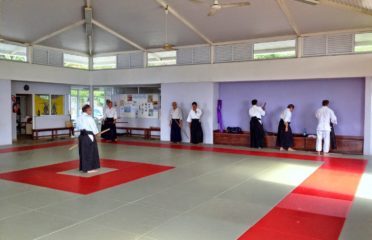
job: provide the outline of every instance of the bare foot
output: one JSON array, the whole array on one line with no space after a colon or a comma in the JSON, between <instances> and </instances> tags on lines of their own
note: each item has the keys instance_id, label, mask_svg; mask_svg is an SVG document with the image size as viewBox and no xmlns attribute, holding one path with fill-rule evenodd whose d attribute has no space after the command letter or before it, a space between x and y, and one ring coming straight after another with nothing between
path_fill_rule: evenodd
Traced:
<instances>
[{"instance_id":1,"label":"bare foot","mask_svg":"<svg viewBox=\"0 0 372 240\"><path fill-rule=\"evenodd\" d=\"M325 156L329 156L331 154L324 152L323 155Z\"/></svg>"},{"instance_id":2,"label":"bare foot","mask_svg":"<svg viewBox=\"0 0 372 240\"><path fill-rule=\"evenodd\" d=\"M288 151L292 152L297 151L292 148L288 148Z\"/></svg>"},{"instance_id":3,"label":"bare foot","mask_svg":"<svg viewBox=\"0 0 372 240\"><path fill-rule=\"evenodd\" d=\"M280 147L280 151L284 151L284 148L282 147Z\"/></svg>"},{"instance_id":4,"label":"bare foot","mask_svg":"<svg viewBox=\"0 0 372 240\"><path fill-rule=\"evenodd\" d=\"M95 173L99 171L97 170L91 170L86 173Z\"/></svg>"},{"instance_id":5,"label":"bare foot","mask_svg":"<svg viewBox=\"0 0 372 240\"><path fill-rule=\"evenodd\" d=\"M319 150L317 153L320 157L321 153Z\"/></svg>"}]
</instances>

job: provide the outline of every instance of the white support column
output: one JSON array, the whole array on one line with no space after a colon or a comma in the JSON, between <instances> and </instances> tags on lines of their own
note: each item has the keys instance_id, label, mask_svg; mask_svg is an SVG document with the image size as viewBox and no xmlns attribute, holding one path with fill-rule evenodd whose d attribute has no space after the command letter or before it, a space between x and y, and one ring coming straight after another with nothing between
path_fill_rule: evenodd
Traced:
<instances>
[{"instance_id":1,"label":"white support column","mask_svg":"<svg viewBox=\"0 0 372 240\"><path fill-rule=\"evenodd\" d=\"M364 154L367 155L372 155L372 77L366 77L365 82L365 107L364 128Z\"/></svg>"},{"instance_id":2,"label":"white support column","mask_svg":"<svg viewBox=\"0 0 372 240\"><path fill-rule=\"evenodd\" d=\"M28 46L27 49L27 59L28 63L32 64L33 62L33 46Z\"/></svg>"},{"instance_id":3,"label":"white support column","mask_svg":"<svg viewBox=\"0 0 372 240\"><path fill-rule=\"evenodd\" d=\"M215 46L213 45L211 45L210 50L211 64L214 64L215 54Z\"/></svg>"},{"instance_id":4,"label":"white support column","mask_svg":"<svg viewBox=\"0 0 372 240\"><path fill-rule=\"evenodd\" d=\"M299 58L303 57L303 53L304 39L303 37L297 37L297 46L296 44L297 52L297 58Z\"/></svg>"},{"instance_id":5,"label":"white support column","mask_svg":"<svg viewBox=\"0 0 372 240\"><path fill-rule=\"evenodd\" d=\"M12 112L11 90L11 81L9 80L4 80L0 79L0 106L2 110L2 114L0 120L0 146L3 145L8 145L12 144L12 127L15 127L16 121L15 116Z\"/></svg>"},{"instance_id":6,"label":"white support column","mask_svg":"<svg viewBox=\"0 0 372 240\"><path fill-rule=\"evenodd\" d=\"M89 55L89 66L88 67L91 72L93 69L93 56L91 55Z\"/></svg>"},{"instance_id":7,"label":"white support column","mask_svg":"<svg viewBox=\"0 0 372 240\"><path fill-rule=\"evenodd\" d=\"M89 101L90 105L93 110L94 108L94 89L92 84L90 84L89 91L89 96L90 94Z\"/></svg>"}]
</instances>

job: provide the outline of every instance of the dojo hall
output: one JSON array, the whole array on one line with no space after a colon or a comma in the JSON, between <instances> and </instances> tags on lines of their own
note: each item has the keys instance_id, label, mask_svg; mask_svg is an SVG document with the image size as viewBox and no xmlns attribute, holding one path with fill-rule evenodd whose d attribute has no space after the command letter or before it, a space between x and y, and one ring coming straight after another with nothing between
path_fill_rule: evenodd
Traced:
<instances>
[{"instance_id":1,"label":"dojo hall","mask_svg":"<svg viewBox=\"0 0 372 240\"><path fill-rule=\"evenodd\" d=\"M372 234L372 0L26 0L0 0L0 240L270 240L371 240Z\"/></svg>"}]
</instances>

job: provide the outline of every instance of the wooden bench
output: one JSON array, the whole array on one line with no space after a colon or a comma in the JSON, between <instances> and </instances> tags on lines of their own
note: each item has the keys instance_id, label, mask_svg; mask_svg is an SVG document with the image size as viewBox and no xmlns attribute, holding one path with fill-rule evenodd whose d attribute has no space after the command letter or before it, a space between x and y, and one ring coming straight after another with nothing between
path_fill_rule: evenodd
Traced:
<instances>
[{"instance_id":1,"label":"wooden bench","mask_svg":"<svg viewBox=\"0 0 372 240\"><path fill-rule=\"evenodd\" d=\"M121 127L117 127L117 129L125 130L127 135L130 136L132 136L132 131L143 131L144 133L144 139L151 139L152 137L152 132L160 132L160 128L156 127L145 128L141 127L133 127L123 126Z\"/></svg>"},{"instance_id":2,"label":"wooden bench","mask_svg":"<svg viewBox=\"0 0 372 240\"><path fill-rule=\"evenodd\" d=\"M344 136L336 135L337 148L330 151L337 153L356 154L363 154L363 145L364 141L363 137L349 136ZM250 132L244 132L240 134L233 134L225 132L221 133L217 130L214 131L214 144L228 145L241 146L250 146ZM294 134L294 148L297 150L311 151L315 151L316 138L305 137L300 134ZM265 136L265 146L268 148L276 148L276 134L268 132Z\"/></svg>"},{"instance_id":3,"label":"wooden bench","mask_svg":"<svg viewBox=\"0 0 372 240\"><path fill-rule=\"evenodd\" d=\"M59 128L53 128L37 129L33 129L32 131L32 135L33 139L39 139L39 133L42 132L51 132L51 135L46 135L52 137L52 139L56 138L58 136L74 136L74 128L72 127L63 127ZM58 131L62 131L63 130L68 130L69 132L68 134L64 133L62 134L58 134ZM42 136L45 137L47 136Z\"/></svg>"}]
</instances>

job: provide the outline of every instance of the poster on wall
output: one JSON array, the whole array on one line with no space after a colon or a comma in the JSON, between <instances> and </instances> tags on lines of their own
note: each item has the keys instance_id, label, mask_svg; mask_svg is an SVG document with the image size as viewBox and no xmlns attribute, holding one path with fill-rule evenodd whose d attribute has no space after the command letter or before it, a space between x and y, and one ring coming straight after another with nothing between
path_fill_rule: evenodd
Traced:
<instances>
[{"instance_id":1,"label":"poster on wall","mask_svg":"<svg viewBox=\"0 0 372 240\"><path fill-rule=\"evenodd\" d=\"M159 118L160 104L160 94L122 94L114 97L114 102L118 110L120 117L125 118Z\"/></svg>"},{"instance_id":2,"label":"poster on wall","mask_svg":"<svg viewBox=\"0 0 372 240\"><path fill-rule=\"evenodd\" d=\"M40 116L45 115L49 115L50 108L49 103L50 105L50 96L48 95L38 94L34 96L35 110L35 115Z\"/></svg>"},{"instance_id":3,"label":"poster on wall","mask_svg":"<svg viewBox=\"0 0 372 240\"><path fill-rule=\"evenodd\" d=\"M64 96L62 95L51 95L51 115L64 115Z\"/></svg>"}]
</instances>

